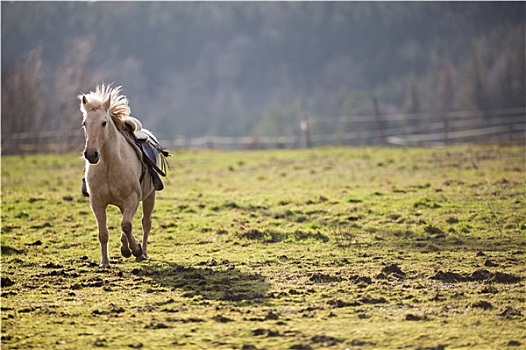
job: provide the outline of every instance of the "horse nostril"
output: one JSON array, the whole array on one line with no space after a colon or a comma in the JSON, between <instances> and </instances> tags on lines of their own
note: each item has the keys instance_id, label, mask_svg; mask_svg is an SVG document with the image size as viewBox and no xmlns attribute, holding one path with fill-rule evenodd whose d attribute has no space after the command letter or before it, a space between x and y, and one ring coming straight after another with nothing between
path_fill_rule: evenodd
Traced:
<instances>
[{"instance_id":1,"label":"horse nostril","mask_svg":"<svg viewBox=\"0 0 526 350\"><path fill-rule=\"evenodd\" d=\"M88 158L87 151L86 152L85 150L83 154L85 159L87 159Z\"/></svg>"},{"instance_id":2,"label":"horse nostril","mask_svg":"<svg viewBox=\"0 0 526 350\"><path fill-rule=\"evenodd\" d=\"M94 154L94 158L97 159L99 158L99 154L98 151L95 151Z\"/></svg>"}]
</instances>

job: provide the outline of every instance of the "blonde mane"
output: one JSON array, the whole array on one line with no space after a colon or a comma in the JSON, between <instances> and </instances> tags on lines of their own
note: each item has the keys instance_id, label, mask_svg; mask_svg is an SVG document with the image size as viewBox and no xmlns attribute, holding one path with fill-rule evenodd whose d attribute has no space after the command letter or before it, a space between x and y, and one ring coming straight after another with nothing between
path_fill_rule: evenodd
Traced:
<instances>
[{"instance_id":1,"label":"blonde mane","mask_svg":"<svg viewBox=\"0 0 526 350\"><path fill-rule=\"evenodd\" d=\"M77 97L81 100L80 109L83 114L84 118L86 118L88 112L97 109L105 109L105 106L109 105L107 111L118 129L122 130L124 126L124 121L131 115L131 109L128 104L128 100L126 96L120 94L121 86L116 87L114 88L109 85L101 84L103 85L97 85L95 90L87 94L82 94ZM86 103L83 102L85 97Z\"/></svg>"}]
</instances>

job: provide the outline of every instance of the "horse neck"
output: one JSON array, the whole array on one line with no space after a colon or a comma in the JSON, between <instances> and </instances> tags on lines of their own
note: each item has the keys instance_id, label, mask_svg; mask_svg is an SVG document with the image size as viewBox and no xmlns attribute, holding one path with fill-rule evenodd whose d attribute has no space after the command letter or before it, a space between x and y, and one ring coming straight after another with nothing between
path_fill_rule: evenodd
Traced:
<instances>
[{"instance_id":1,"label":"horse neck","mask_svg":"<svg viewBox=\"0 0 526 350\"><path fill-rule=\"evenodd\" d=\"M112 122L108 123L110 130L108 134L108 138L105 142L101 150L102 159L108 166L117 165L120 163L125 162L124 155L123 155L125 151L124 147L128 146L126 140L122 134Z\"/></svg>"}]
</instances>

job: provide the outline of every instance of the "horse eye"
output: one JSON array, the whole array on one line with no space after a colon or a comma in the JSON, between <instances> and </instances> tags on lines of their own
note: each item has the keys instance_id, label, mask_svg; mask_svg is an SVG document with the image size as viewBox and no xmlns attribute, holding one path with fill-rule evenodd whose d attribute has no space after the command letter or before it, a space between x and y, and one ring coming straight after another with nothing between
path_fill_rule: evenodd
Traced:
<instances>
[{"instance_id":1,"label":"horse eye","mask_svg":"<svg viewBox=\"0 0 526 350\"><path fill-rule=\"evenodd\" d=\"M105 127L107 123L105 120L102 124L102 127Z\"/></svg>"}]
</instances>

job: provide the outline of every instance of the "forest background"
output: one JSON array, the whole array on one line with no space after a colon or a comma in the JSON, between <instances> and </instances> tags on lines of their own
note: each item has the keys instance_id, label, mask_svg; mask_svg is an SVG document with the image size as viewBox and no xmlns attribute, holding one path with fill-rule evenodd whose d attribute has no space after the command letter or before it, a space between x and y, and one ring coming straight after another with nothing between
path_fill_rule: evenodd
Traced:
<instances>
[{"instance_id":1,"label":"forest background","mask_svg":"<svg viewBox=\"0 0 526 350\"><path fill-rule=\"evenodd\" d=\"M372 97L379 99L383 113L404 113L445 112L463 110L488 110L525 107L525 22L526 4L522 2L156 2L91 2L2 2L2 64L2 134L48 130L79 131L80 123L77 94L91 91L96 83L105 82L123 86L123 92L129 98L133 114L162 139L207 135L230 136L254 135L285 136L297 132L302 116L336 123L344 116L373 115ZM341 123L341 128L352 128L349 124Z\"/></svg>"}]
</instances>

